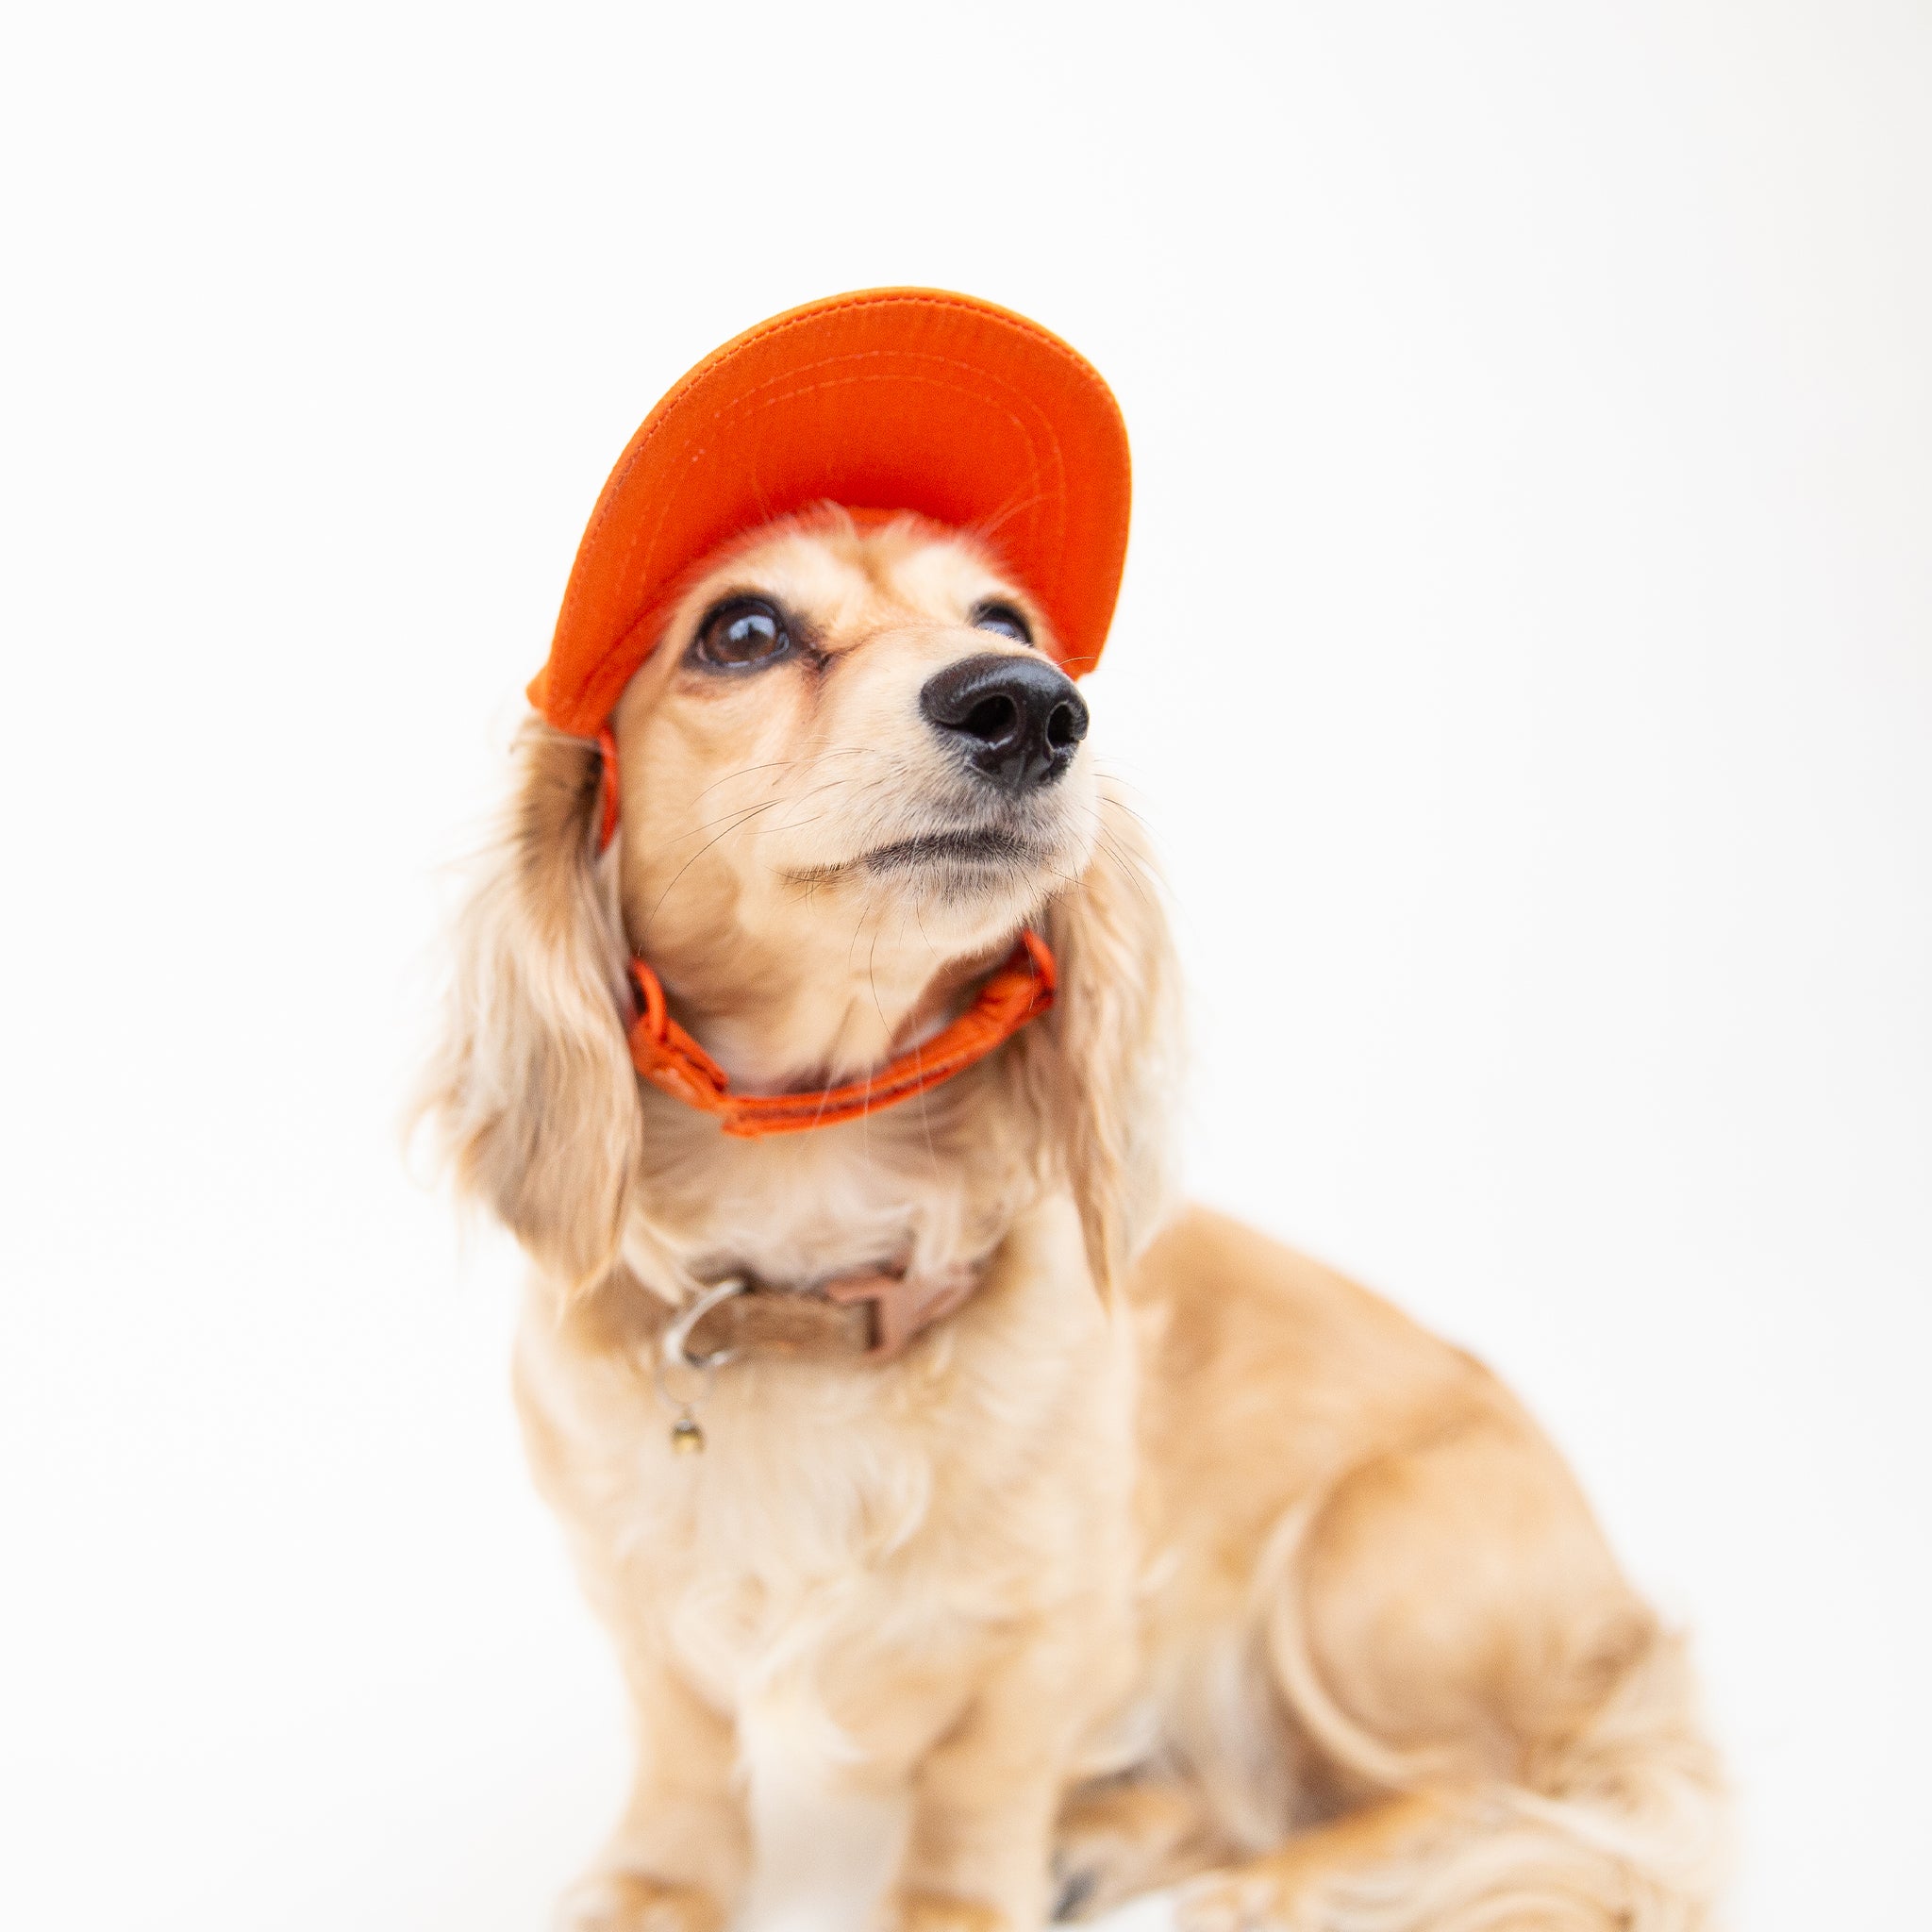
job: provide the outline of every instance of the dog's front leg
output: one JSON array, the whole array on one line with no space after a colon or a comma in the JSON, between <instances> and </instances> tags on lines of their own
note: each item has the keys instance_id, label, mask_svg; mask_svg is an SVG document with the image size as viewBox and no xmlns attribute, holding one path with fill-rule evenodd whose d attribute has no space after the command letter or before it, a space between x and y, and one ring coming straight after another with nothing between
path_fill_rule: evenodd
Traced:
<instances>
[{"instance_id":1,"label":"dog's front leg","mask_svg":"<svg viewBox=\"0 0 1932 1932\"><path fill-rule=\"evenodd\" d=\"M641 1644L623 1646L622 1658L633 1706L639 1757L625 1813L592 1869L564 1895L555 1921L558 1932L719 1932L739 1895L749 1860L749 1837L741 1800L734 1785L736 1745L730 1723L701 1701L670 1664Z\"/></svg>"},{"instance_id":2,"label":"dog's front leg","mask_svg":"<svg viewBox=\"0 0 1932 1932\"><path fill-rule=\"evenodd\" d=\"M1067 1616L1061 1628L1037 1632L983 1684L964 1715L927 1754L914 1774L909 1838L887 1916L890 1932L1036 1932L1049 1914L1052 1836L1069 1760L1091 1711L1090 1692L1107 1681L1102 1663L1108 1641L1088 1615Z\"/></svg>"}]
</instances>

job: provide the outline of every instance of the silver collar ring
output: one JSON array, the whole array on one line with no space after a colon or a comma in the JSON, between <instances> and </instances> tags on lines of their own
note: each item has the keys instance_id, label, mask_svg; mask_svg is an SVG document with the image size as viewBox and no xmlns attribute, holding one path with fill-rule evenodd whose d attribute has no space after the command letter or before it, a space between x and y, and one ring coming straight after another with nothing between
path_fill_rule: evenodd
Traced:
<instances>
[{"instance_id":1,"label":"silver collar ring","mask_svg":"<svg viewBox=\"0 0 1932 1932\"><path fill-rule=\"evenodd\" d=\"M658 1396L675 1413L671 1432L671 1447L679 1454L703 1451L706 1437L696 1420L696 1410L709 1394L716 1369L732 1359L736 1351L724 1348L698 1356L689 1346L691 1332L707 1314L728 1299L749 1291L750 1281L745 1276L727 1276L707 1289L666 1327L653 1370ZM674 1377L684 1384L682 1392L673 1386Z\"/></svg>"},{"instance_id":2,"label":"silver collar ring","mask_svg":"<svg viewBox=\"0 0 1932 1932\"><path fill-rule=\"evenodd\" d=\"M693 1355L689 1348L690 1338L700 1322L712 1310L731 1299L749 1291L750 1281L743 1275L728 1275L708 1287L664 1329L661 1345L664 1360L699 1370L715 1370L732 1359L738 1351L723 1348L705 1355Z\"/></svg>"}]
</instances>

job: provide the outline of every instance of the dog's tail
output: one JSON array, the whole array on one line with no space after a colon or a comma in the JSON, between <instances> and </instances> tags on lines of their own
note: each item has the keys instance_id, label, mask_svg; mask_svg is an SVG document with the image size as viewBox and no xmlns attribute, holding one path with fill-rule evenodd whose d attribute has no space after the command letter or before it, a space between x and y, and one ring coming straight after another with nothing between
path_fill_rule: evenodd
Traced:
<instances>
[{"instance_id":1,"label":"dog's tail","mask_svg":"<svg viewBox=\"0 0 1932 1932\"><path fill-rule=\"evenodd\" d=\"M1419 1793L1415 1828L1353 1860L1341 1858L1297 1898L1294 1932L1503 1932L1505 1927L1543 1932L1694 1932L1705 1925L1727 1864L1724 1802L1716 1757L1699 1729L1683 1642L1646 1619L1619 1647L1618 1668L1579 1713L1562 1652L1545 1657L1551 1707L1565 1716L1493 1754L1485 1773L1463 1751L1391 1744L1344 1708L1324 1682L1312 1654L1299 1555L1323 1498L1281 1525L1273 1549L1261 1628L1276 1685L1302 1731L1357 1795Z\"/></svg>"}]
</instances>

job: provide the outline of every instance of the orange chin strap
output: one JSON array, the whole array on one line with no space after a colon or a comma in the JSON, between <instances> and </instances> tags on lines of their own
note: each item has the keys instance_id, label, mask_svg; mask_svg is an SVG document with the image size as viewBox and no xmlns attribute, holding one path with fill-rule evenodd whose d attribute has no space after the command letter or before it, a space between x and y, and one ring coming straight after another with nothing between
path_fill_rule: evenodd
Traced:
<instances>
[{"instance_id":1,"label":"orange chin strap","mask_svg":"<svg viewBox=\"0 0 1932 1932\"><path fill-rule=\"evenodd\" d=\"M634 957L628 967L641 1008L628 1034L629 1054L640 1075L690 1107L716 1116L724 1134L754 1140L858 1119L923 1093L981 1061L1055 1003L1057 966L1049 947L1036 933L1023 928L1011 956L984 984L971 1007L924 1045L910 1049L863 1079L826 1089L778 1094L734 1094L724 1072L669 1013L661 983L645 960ZM600 730L600 853L608 847L618 826L618 763L614 736L608 724Z\"/></svg>"},{"instance_id":2,"label":"orange chin strap","mask_svg":"<svg viewBox=\"0 0 1932 1932\"><path fill-rule=\"evenodd\" d=\"M1041 939L1024 929L1013 953L982 988L972 1007L929 1041L897 1057L864 1079L827 1089L778 1094L743 1094L731 1092L725 1074L689 1033L668 1015L661 983L640 958L630 961L630 972L642 1009L629 1032L629 1050L638 1072L661 1091L717 1118L724 1134L751 1140L852 1121L921 1094L979 1062L1054 1004L1056 963Z\"/></svg>"}]
</instances>

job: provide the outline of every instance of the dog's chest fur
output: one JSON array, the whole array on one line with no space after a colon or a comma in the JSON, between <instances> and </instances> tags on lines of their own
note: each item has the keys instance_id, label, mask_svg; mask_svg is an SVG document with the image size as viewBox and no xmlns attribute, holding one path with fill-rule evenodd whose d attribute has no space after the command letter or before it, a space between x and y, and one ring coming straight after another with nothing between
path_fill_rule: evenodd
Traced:
<instances>
[{"instance_id":1,"label":"dog's chest fur","mask_svg":"<svg viewBox=\"0 0 1932 1932\"><path fill-rule=\"evenodd\" d=\"M914 1741L890 1734L952 1718L945 1680L972 1681L974 1659L1047 1605L1091 1594L1103 1623L1127 1599L1131 1389L1123 1338L1108 1326L1087 1275L1076 1215L1062 1197L1023 1214L988 1263L974 1300L896 1363L756 1360L726 1365L698 1412L708 1445L700 1456L676 1456L641 1340L628 1349L534 1295L519 1349L519 1390L539 1478L571 1525L589 1588L614 1625L646 1635L709 1705L740 1723L780 1709L790 1729L818 1729L818 1750L844 1758L896 1755ZM883 1193L831 1195L829 1178L804 1162L780 1233L741 1236L743 1263L763 1272L766 1254L822 1255L826 1273L880 1257L839 1244L828 1229L863 1227L870 1208L881 1239L907 1229ZM932 1705L882 1709L874 1688L912 1676L932 1685ZM919 1230L941 1253L951 1229L934 1213Z\"/></svg>"},{"instance_id":2,"label":"dog's chest fur","mask_svg":"<svg viewBox=\"0 0 1932 1932\"><path fill-rule=\"evenodd\" d=\"M939 1274L983 1262L1039 1192L1034 1131L1024 1131L991 1069L967 1075L946 1091L903 1109L800 1134L746 1143L721 1136L708 1119L649 1094L644 1187L649 1213L632 1218L624 1257L638 1277L676 1300L701 1281L739 1270L778 1285L806 1284L889 1264Z\"/></svg>"}]
</instances>

